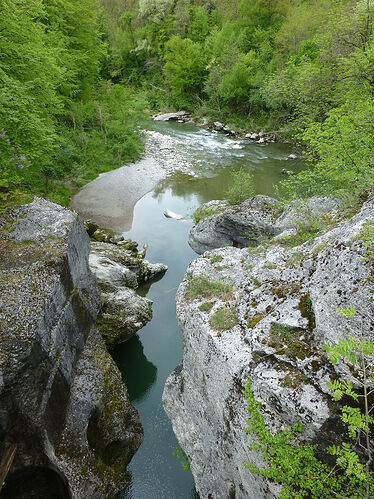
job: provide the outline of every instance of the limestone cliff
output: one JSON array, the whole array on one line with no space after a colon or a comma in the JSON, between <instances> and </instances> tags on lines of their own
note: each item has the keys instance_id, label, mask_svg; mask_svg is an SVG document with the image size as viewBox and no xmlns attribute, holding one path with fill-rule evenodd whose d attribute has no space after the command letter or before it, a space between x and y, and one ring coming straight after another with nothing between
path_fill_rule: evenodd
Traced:
<instances>
[{"instance_id":1,"label":"limestone cliff","mask_svg":"<svg viewBox=\"0 0 374 499\"><path fill-rule=\"evenodd\" d=\"M366 337L374 338L373 277L374 250L371 236L374 225L374 198L368 199L350 219L342 219L336 203L325 198L316 198L307 203L306 210L295 204L279 209L278 203L257 197L225 215L212 215L200 227L200 241L214 238L214 226L220 221L236 218L249 220L252 232L263 245L247 249L228 247L206 252L190 265L177 294L177 316L183 332L184 351L182 364L168 377L163 397L164 406L180 444L188 456L197 488L202 498L268 498L277 496L279 490L276 485L243 467L242 460L265 467L258 452L248 450L253 437L245 433L247 421L246 401L243 395L243 388L249 376L256 399L261 402L263 414L271 429L278 430L299 420L305 425L301 438L314 440L322 446L340 436L339 418L332 408L331 399L326 383L333 371L322 350L325 342L337 342L347 334L360 334L361 328ZM358 317L347 320L335 309L349 305L357 308ZM324 223L324 230L311 237L316 218ZM248 212L249 206L256 206L256 214ZM259 227L255 227L254 218L259 219ZM237 239L237 224L234 234Z\"/></svg>"},{"instance_id":2,"label":"limestone cliff","mask_svg":"<svg viewBox=\"0 0 374 499\"><path fill-rule=\"evenodd\" d=\"M96 280L88 268L89 238L78 215L62 207L42 199L36 199L32 203L13 210L0 218L1 241L0 286L0 448L1 454L11 443L16 445L16 453L1 494L3 498L55 497L92 498L115 497L129 482L125 467L143 439L143 434L138 414L129 402L126 388L122 383L119 371L106 351L104 343L95 326L99 305Z\"/></svg>"}]
</instances>

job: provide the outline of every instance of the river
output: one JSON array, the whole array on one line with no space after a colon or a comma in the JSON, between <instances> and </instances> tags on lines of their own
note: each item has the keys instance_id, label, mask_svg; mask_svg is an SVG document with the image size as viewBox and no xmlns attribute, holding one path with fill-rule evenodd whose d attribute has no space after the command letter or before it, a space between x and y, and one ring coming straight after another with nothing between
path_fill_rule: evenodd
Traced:
<instances>
[{"instance_id":1,"label":"river","mask_svg":"<svg viewBox=\"0 0 374 499\"><path fill-rule=\"evenodd\" d=\"M95 219L104 226L123 232L124 236L137 241L139 245L148 244L147 260L166 263L169 269L163 277L139 289L139 293L153 300L153 319L129 341L117 347L113 355L127 385L132 403L139 411L145 434L144 442L128 466L133 479L122 499L186 499L198 497L195 491L192 474L184 469L173 454L178 444L162 406L161 397L167 376L181 362L183 350L181 333L177 324L175 310L175 293L189 263L197 256L187 244L188 233L192 224L190 216L199 205L213 199L223 199L230 182L232 170L244 167L253 173L256 193L273 195L274 185L284 178L281 172L283 168L299 171L303 166L302 160L288 160L287 156L291 153L290 146L283 144L260 144L250 141L241 141L186 124L152 122L146 132L146 147L144 159L132 165L105 174L84 188L73 202L73 206L84 216ZM181 221L165 217L163 213L166 209L183 215L185 220Z\"/></svg>"}]
</instances>

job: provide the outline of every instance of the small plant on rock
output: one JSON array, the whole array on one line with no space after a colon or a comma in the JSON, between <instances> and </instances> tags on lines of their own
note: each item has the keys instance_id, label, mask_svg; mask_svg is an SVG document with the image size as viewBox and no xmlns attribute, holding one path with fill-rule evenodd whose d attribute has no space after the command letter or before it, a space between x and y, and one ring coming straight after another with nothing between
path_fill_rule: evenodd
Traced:
<instances>
[{"instance_id":1,"label":"small plant on rock","mask_svg":"<svg viewBox=\"0 0 374 499\"><path fill-rule=\"evenodd\" d=\"M210 262L211 264L221 262L223 259L224 258L220 255L217 255L213 256L210 260Z\"/></svg>"},{"instance_id":2,"label":"small plant on rock","mask_svg":"<svg viewBox=\"0 0 374 499\"><path fill-rule=\"evenodd\" d=\"M364 247L364 255L361 260L367 263L374 264L374 223L368 221L364 226L362 230L359 235L363 243Z\"/></svg>"},{"instance_id":3,"label":"small plant on rock","mask_svg":"<svg viewBox=\"0 0 374 499\"><path fill-rule=\"evenodd\" d=\"M232 183L226 193L226 196L230 205L234 205L239 204L249 198L255 195L253 180L253 176L251 172L245 168L240 169L232 172Z\"/></svg>"},{"instance_id":4,"label":"small plant on rock","mask_svg":"<svg viewBox=\"0 0 374 499\"><path fill-rule=\"evenodd\" d=\"M190 466L189 461L187 456L181 447L177 447L173 454L180 462L184 471L186 471L190 470Z\"/></svg>"},{"instance_id":5,"label":"small plant on rock","mask_svg":"<svg viewBox=\"0 0 374 499\"><path fill-rule=\"evenodd\" d=\"M307 210L301 210L302 214L296 221L296 234L287 234L280 242L287 246L295 247L300 245L307 241L311 241L321 232L327 229L331 225L331 221L327 215L319 215Z\"/></svg>"},{"instance_id":6,"label":"small plant on rock","mask_svg":"<svg viewBox=\"0 0 374 499\"><path fill-rule=\"evenodd\" d=\"M236 325L238 324L237 316L235 311L232 308L227 307L221 308L216 311L211 318L209 322L212 328L216 330L221 331L232 329Z\"/></svg>"},{"instance_id":7,"label":"small plant on rock","mask_svg":"<svg viewBox=\"0 0 374 499\"><path fill-rule=\"evenodd\" d=\"M201 220L208 217L222 212L224 209L223 207L215 206L216 207L213 206L209 207L205 205L203 205L195 210L191 217L194 223L195 224L196 224Z\"/></svg>"},{"instance_id":8,"label":"small plant on rock","mask_svg":"<svg viewBox=\"0 0 374 499\"><path fill-rule=\"evenodd\" d=\"M209 312L212 308L214 303L212 302L204 302L199 306L199 310L203 312Z\"/></svg>"},{"instance_id":9,"label":"small plant on rock","mask_svg":"<svg viewBox=\"0 0 374 499\"><path fill-rule=\"evenodd\" d=\"M216 297L225 301L233 300L233 287L222 279L218 281L211 281L207 276L201 275L195 278L190 277L188 281L188 285L185 297L187 301L191 301L198 297L206 298L208 299Z\"/></svg>"}]
</instances>

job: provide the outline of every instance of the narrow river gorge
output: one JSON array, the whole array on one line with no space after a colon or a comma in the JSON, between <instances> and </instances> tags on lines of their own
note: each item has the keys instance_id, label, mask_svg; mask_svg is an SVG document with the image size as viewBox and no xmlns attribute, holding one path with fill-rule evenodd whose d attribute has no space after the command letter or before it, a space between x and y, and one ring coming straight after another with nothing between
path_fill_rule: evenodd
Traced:
<instances>
[{"instance_id":1,"label":"narrow river gorge","mask_svg":"<svg viewBox=\"0 0 374 499\"><path fill-rule=\"evenodd\" d=\"M164 276L138 289L138 293L153 300L153 320L129 341L116 348L113 355L127 385L132 403L139 411L145 434L144 442L128 467L133 479L122 498L127 499L170 498L181 499L198 497L195 491L192 474L183 470L181 464L173 454L178 444L162 405L161 398L166 379L172 370L181 362L183 351L182 340L175 313L175 293L189 263L197 256L186 242L192 225L191 214L200 204L215 199L223 199L230 182L232 171L244 167L253 173L256 193L272 195L276 184L283 178L282 168L298 171L304 166L301 159L288 159L291 150L289 145L276 143L262 144L247 140L243 141L182 123L152 122L145 132L146 142L144 158L138 162L103 175L83 188L73 200L72 206L85 218L91 218L106 228L112 229L138 242L140 246L148 243L147 260L168 264L169 269ZM165 209L183 215L182 220L164 217Z\"/></svg>"}]
</instances>

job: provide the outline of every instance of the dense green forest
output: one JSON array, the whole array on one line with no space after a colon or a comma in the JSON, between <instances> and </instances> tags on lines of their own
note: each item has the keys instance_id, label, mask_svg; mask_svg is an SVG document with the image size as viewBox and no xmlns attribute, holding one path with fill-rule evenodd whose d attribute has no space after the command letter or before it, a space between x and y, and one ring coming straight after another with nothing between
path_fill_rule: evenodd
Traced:
<instances>
[{"instance_id":1,"label":"dense green forest","mask_svg":"<svg viewBox=\"0 0 374 499\"><path fill-rule=\"evenodd\" d=\"M284 195L307 195L317 193L358 194L363 188L374 185L374 2L368 0L100 0L2 0L0 7L0 105L1 194L4 202L15 186L67 202L72 188L78 187L102 171L106 171L137 157L142 149L138 125L146 109L154 111L185 108L197 115L221 120L241 131L260 129L277 132L278 136L291 138L308 146L309 169L284 183L282 189Z\"/></svg>"}]
</instances>

